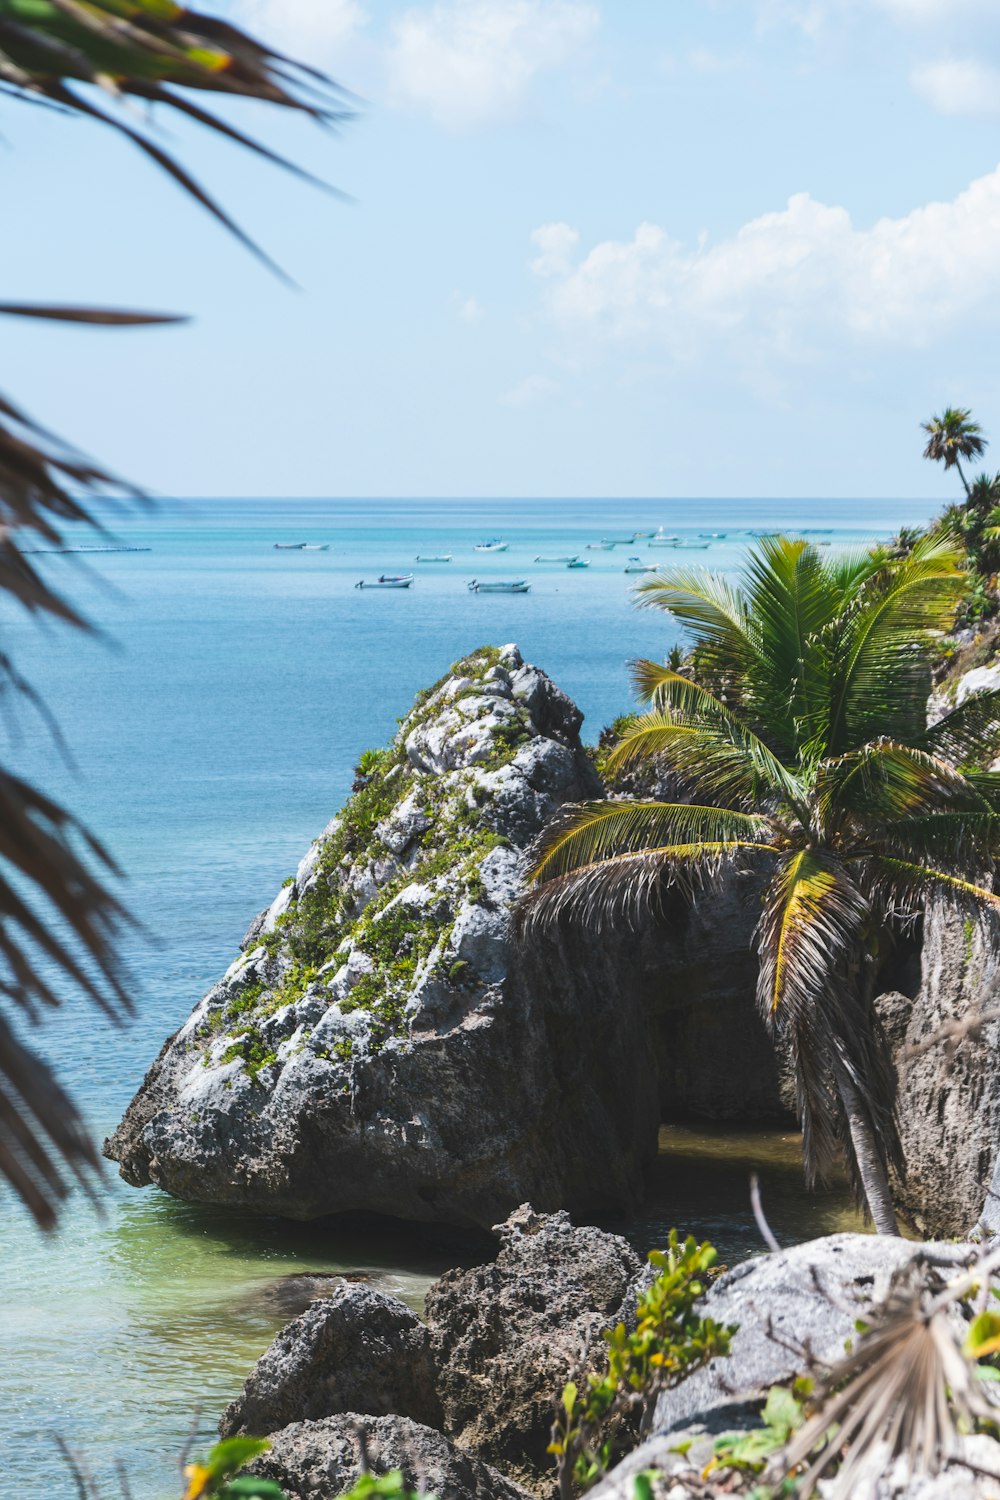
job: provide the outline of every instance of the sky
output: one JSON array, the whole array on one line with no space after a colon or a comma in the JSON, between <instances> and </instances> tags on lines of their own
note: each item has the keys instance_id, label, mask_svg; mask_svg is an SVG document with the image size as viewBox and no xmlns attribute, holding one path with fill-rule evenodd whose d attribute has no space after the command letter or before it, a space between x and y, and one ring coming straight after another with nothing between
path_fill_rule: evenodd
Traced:
<instances>
[{"instance_id":1,"label":"sky","mask_svg":"<svg viewBox=\"0 0 1000 1500\"><path fill-rule=\"evenodd\" d=\"M5 232L0 240L0 300L68 300L187 312L193 320L180 328L118 333L11 322L2 326L2 391L116 470L164 495L866 497L950 498L953 479L922 459L921 421L947 404L967 405L1000 442L1000 13L993 0L398 0L218 0L216 9L335 77L357 95L355 117L336 135L258 105L232 106L230 118L350 196L331 196L188 124L160 114L161 138L295 281L292 288L261 265L125 141L90 122L63 119L5 98L0 105Z\"/></svg>"}]
</instances>

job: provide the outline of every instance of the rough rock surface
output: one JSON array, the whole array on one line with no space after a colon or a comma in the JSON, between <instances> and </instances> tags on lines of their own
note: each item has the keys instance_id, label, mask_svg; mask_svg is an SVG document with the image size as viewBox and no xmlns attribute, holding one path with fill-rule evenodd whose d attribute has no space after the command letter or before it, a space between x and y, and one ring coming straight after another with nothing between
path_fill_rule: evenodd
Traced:
<instances>
[{"instance_id":1,"label":"rough rock surface","mask_svg":"<svg viewBox=\"0 0 1000 1500\"><path fill-rule=\"evenodd\" d=\"M441 1433L400 1416L375 1418L350 1414L290 1425L272 1437L272 1449L251 1465L249 1472L277 1480L290 1500L332 1500L348 1491L360 1475L359 1432L363 1439L371 1471L376 1475L400 1468L412 1488L421 1487L441 1500L525 1500L525 1492L477 1458L451 1444Z\"/></svg>"},{"instance_id":2,"label":"rough rock surface","mask_svg":"<svg viewBox=\"0 0 1000 1500\"><path fill-rule=\"evenodd\" d=\"M539 1215L525 1205L497 1228L502 1244L494 1264L447 1272L428 1293L426 1308L439 1364L439 1385L447 1433L461 1446L529 1485L544 1477L551 1484L552 1460L546 1453L553 1415L553 1399L601 1342L602 1330L633 1315L636 1295L648 1271L624 1239L590 1227L574 1228L567 1214Z\"/></svg>"},{"instance_id":3,"label":"rough rock surface","mask_svg":"<svg viewBox=\"0 0 1000 1500\"><path fill-rule=\"evenodd\" d=\"M719 899L669 903L661 922L599 939L566 925L515 953L507 930L510 905L523 890L529 845L562 803L602 795L601 783L579 742L580 713L560 690L512 647L474 651L416 703L389 749L362 758L353 797L310 849L292 880L250 927L242 954L163 1049L106 1149L129 1183L155 1183L180 1197L299 1218L354 1211L488 1228L522 1202L590 1215L631 1213L641 1197L644 1165L655 1154L660 1113L762 1118L781 1114L775 1058L755 1016L749 939L757 914L751 892L734 889Z\"/></svg>"},{"instance_id":4,"label":"rough rock surface","mask_svg":"<svg viewBox=\"0 0 1000 1500\"><path fill-rule=\"evenodd\" d=\"M223 1437L237 1434L266 1435L297 1421L313 1420L350 1411L379 1416L394 1413L434 1427L441 1424L441 1410L436 1387L436 1366L428 1329L404 1303L366 1286L346 1283L312 1305L280 1332L248 1376L242 1394L225 1410L218 1427Z\"/></svg>"}]
</instances>

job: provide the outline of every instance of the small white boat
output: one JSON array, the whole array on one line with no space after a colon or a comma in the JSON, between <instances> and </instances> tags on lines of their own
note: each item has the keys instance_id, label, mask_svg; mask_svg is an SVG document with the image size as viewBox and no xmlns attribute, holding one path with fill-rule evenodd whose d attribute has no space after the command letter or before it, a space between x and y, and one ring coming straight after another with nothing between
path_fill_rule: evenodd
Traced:
<instances>
[{"instance_id":1,"label":"small white boat","mask_svg":"<svg viewBox=\"0 0 1000 1500\"><path fill-rule=\"evenodd\" d=\"M274 550L306 550L306 543L294 543L290 544L284 543L274 543Z\"/></svg>"},{"instance_id":2,"label":"small white boat","mask_svg":"<svg viewBox=\"0 0 1000 1500\"><path fill-rule=\"evenodd\" d=\"M627 564L624 570L625 574L636 573L654 573L658 571L655 565L645 563L638 557L629 557Z\"/></svg>"},{"instance_id":3,"label":"small white boat","mask_svg":"<svg viewBox=\"0 0 1000 1500\"><path fill-rule=\"evenodd\" d=\"M575 558L568 561L566 565L568 569L586 569L591 565L589 560L585 560L581 558Z\"/></svg>"},{"instance_id":4,"label":"small white boat","mask_svg":"<svg viewBox=\"0 0 1000 1500\"><path fill-rule=\"evenodd\" d=\"M721 532L713 532L709 533L698 533L699 537L709 539L724 539L727 537L727 533Z\"/></svg>"},{"instance_id":5,"label":"small white boat","mask_svg":"<svg viewBox=\"0 0 1000 1500\"><path fill-rule=\"evenodd\" d=\"M468 584L469 591L476 593L486 593L523 594L530 591L530 585L526 580L504 581L481 581L474 579Z\"/></svg>"},{"instance_id":6,"label":"small white boat","mask_svg":"<svg viewBox=\"0 0 1000 1500\"><path fill-rule=\"evenodd\" d=\"M550 557L541 556L537 556L532 560L536 563L563 564L572 564L576 562L578 558L578 553L571 555L566 555Z\"/></svg>"},{"instance_id":7,"label":"small white boat","mask_svg":"<svg viewBox=\"0 0 1000 1500\"><path fill-rule=\"evenodd\" d=\"M587 544L587 550L613 550L614 544L612 543L601 542L597 543Z\"/></svg>"},{"instance_id":8,"label":"small white boat","mask_svg":"<svg viewBox=\"0 0 1000 1500\"><path fill-rule=\"evenodd\" d=\"M413 583L415 575L381 575L378 579L370 581L361 580L354 586L359 589L368 588L380 588L403 589L409 588Z\"/></svg>"},{"instance_id":9,"label":"small white boat","mask_svg":"<svg viewBox=\"0 0 1000 1500\"><path fill-rule=\"evenodd\" d=\"M449 554L447 555L417 555L414 560L421 563L449 563L453 561L453 556Z\"/></svg>"},{"instance_id":10,"label":"small white boat","mask_svg":"<svg viewBox=\"0 0 1000 1500\"><path fill-rule=\"evenodd\" d=\"M634 542L643 539L655 537L656 533L651 531L637 531L632 534L631 540Z\"/></svg>"},{"instance_id":11,"label":"small white boat","mask_svg":"<svg viewBox=\"0 0 1000 1500\"><path fill-rule=\"evenodd\" d=\"M660 535L648 541L647 546L651 548L658 547L676 547L679 543L681 539L677 536L664 536Z\"/></svg>"},{"instance_id":12,"label":"small white boat","mask_svg":"<svg viewBox=\"0 0 1000 1500\"><path fill-rule=\"evenodd\" d=\"M672 544L674 550L708 550L711 544L708 542L686 541L679 541Z\"/></svg>"},{"instance_id":13,"label":"small white boat","mask_svg":"<svg viewBox=\"0 0 1000 1500\"><path fill-rule=\"evenodd\" d=\"M628 537L612 538L601 538L601 543L612 548L619 545L629 545L633 543L635 539L632 535Z\"/></svg>"},{"instance_id":14,"label":"small white boat","mask_svg":"<svg viewBox=\"0 0 1000 1500\"><path fill-rule=\"evenodd\" d=\"M497 537L494 537L482 543L475 545L474 550L483 553L492 553L503 552L507 551L510 544Z\"/></svg>"},{"instance_id":15,"label":"small white boat","mask_svg":"<svg viewBox=\"0 0 1000 1500\"><path fill-rule=\"evenodd\" d=\"M325 552L329 550L329 544L303 544L300 550L309 551L316 551Z\"/></svg>"}]
</instances>

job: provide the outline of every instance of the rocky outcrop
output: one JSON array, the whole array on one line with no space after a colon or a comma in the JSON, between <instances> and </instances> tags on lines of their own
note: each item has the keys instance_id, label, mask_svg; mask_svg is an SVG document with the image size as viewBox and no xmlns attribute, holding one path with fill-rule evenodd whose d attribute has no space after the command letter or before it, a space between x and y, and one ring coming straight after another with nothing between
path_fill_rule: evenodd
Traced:
<instances>
[{"instance_id":1,"label":"rocky outcrop","mask_svg":"<svg viewBox=\"0 0 1000 1500\"><path fill-rule=\"evenodd\" d=\"M293 1422L355 1412L376 1416L394 1414L431 1426L441 1426L441 1409L437 1391L437 1368L428 1329L405 1304L370 1287L347 1283L316 1302L283 1329L253 1369L240 1396L226 1410L218 1426L222 1437L238 1434L267 1435Z\"/></svg>"},{"instance_id":2,"label":"rocky outcrop","mask_svg":"<svg viewBox=\"0 0 1000 1500\"><path fill-rule=\"evenodd\" d=\"M497 1229L502 1244L495 1263L446 1273L428 1293L426 1308L439 1365L439 1382L446 1432L461 1446L529 1486L544 1480L551 1486L552 1463L548 1453L555 1398L569 1379L599 1361L603 1330L633 1317L637 1293L647 1271L625 1240L593 1228L574 1228L567 1214L538 1215L526 1204Z\"/></svg>"},{"instance_id":3,"label":"rocky outcrop","mask_svg":"<svg viewBox=\"0 0 1000 1500\"><path fill-rule=\"evenodd\" d=\"M559 689L512 647L475 651L417 701L389 749L363 756L351 800L310 849L295 875L249 929L243 952L159 1055L106 1150L132 1184L154 1183L181 1197L299 1218L354 1211L486 1229L523 1201L588 1215L631 1213L641 1197L644 1166L655 1152L660 1116L772 1117L781 1113L775 1057L754 1013L750 938L759 910L752 891L736 884L719 898L671 899L641 933L592 934L566 924L514 952L507 927L511 903L522 893L531 843L561 804L603 795L601 784L579 741L580 713Z\"/></svg>"},{"instance_id":4,"label":"rocky outcrop","mask_svg":"<svg viewBox=\"0 0 1000 1500\"><path fill-rule=\"evenodd\" d=\"M412 1489L436 1496L438 1500L525 1500L525 1492L486 1464L452 1444L441 1433L403 1417L391 1416L376 1418L351 1414L290 1425L273 1437L271 1450L253 1463L248 1472L278 1481L289 1500L333 1500L349 1491L360 1475L362 1443L370 1471L379 1475L399 1468Z\"/></svg>"}]
</instances>

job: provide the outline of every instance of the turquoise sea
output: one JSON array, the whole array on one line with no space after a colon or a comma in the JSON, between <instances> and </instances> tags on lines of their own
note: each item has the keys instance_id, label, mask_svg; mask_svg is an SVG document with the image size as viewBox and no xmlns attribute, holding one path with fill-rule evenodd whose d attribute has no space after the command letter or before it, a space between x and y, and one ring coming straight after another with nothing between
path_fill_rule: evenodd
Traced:
<instances>
[{"instance_id":1,"label":"turquoise sea","mask_svg":"<svg viewBox=\"0 0 1000 1500\"><path fill-rule=\"evenodd\" d=\"M161 501L153 511L107 513L122 542L141 551L40 559L99 627L92 639L38 626L3 608L4 645L55 711L76 763L69 766L27 706L3 753L75 809L108 844L127 875L123 894L146 931L127 940L137 1011L133 1025L117 1032L71 999L45 1029L44 1044L99 1135L112 1128L161 1044L230 961L251 915L267 902L348 792L359 753L388 739L416 692L477 644L513 641L581 704L588 738L630 705L626 663L634 655L663 656L677 638L669 619L631 608L626 557L734 571L752 530L806 530L832 548L859 545L930 517L929 504L909 501L463 501L236 500ZM136 1500L169 1500L180 1492L176 1458L192 1426L206 1441L221 1408L282 1321L261 1291L292 1270L364 1269L418 1307L428 1281L456 1259L454 1249L398 1230L365 1234L250 1220L182 1205L154 1191L137 1192L108 1177L98 1213L82 1199L70 1202L57 1235L43 1238L0 1188L0 1440L9 1491L61 1500L76 1493L49 1435L57 1431L80 1451L114 1496L113 1462L125 1461ZM840 1198L803 1203L793 1138L733 1140L668 1131L646 1218L629 1231L644 1245L672 1223L713 1238L730 1258L755 1247L740 1201L749 1161L760 1164L773 1223L788 1238L844 1221ZM589 552L586 544L661 527L694 543L715 531L707 549L676 554L638 543ZM472 578L527 578L532 592L521 596L471 594ZM417 583L407 591L357 591L358 579L413 570ZM496 534L510 542L506 554L476 554L474 544ZM532 559L574 553L591 562L584 571ZM330 551L276 551L274 542L329 544ZM451 553L452 563L417 564L417 553Z\"/></svg>"}]
</instances>

